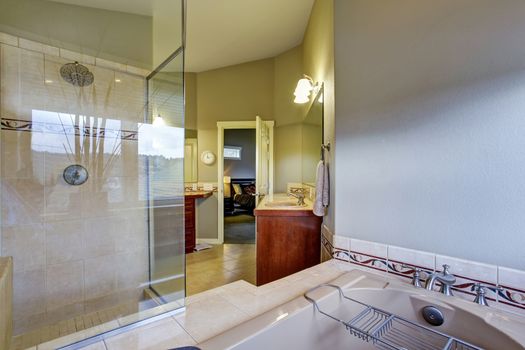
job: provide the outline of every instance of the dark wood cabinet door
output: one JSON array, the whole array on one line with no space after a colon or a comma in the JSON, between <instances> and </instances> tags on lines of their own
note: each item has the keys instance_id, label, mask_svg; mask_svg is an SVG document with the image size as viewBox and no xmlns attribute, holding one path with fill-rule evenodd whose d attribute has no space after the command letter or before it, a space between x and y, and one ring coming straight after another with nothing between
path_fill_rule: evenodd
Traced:
<instances>
[{"instance_id":1,"label":"dark wood cabinet door","mask_svg":"<svg viewBox=\"0 0 525 350\"><path fill-rule=\"evenodd\" d=\"M265 284L284 277L320 263L321 239L321 228L322 218L313 215L303 216L262 216L257 214L257 285Z\"/></svg>"},{"instance_id":2,"label":"dark wood cabinet door","mask_svg":"<svg viewBox=\"0 0 525 350\"><path fill-rule=\"evenodd\" d=\"M185 221L185 254L193 252L196 244L195 218L195 199L191 198L185 198L184 223Z\"/></svg>"}]
</instances>

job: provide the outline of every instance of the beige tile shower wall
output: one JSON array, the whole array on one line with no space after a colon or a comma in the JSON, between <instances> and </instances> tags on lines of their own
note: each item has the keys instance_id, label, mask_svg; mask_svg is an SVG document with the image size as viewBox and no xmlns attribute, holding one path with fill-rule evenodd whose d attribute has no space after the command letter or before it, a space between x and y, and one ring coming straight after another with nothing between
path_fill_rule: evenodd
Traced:
<instances>
[{"instance_id":1,"label":"beige tile shower wall","mask_svg":"<svg viewBox=\"0 0 525 350\"><path fill-rule=\"evenodd\" d=\"M0 310L2 310L0 313L0 349L9 349L12 335L12 290L12 258L8 257L0 258Z\"/></svg>"},{"instance_id":2,"label":"beige tile shower wall","mask_svg":"<svg viewBox=\"0 0 525 350\"><path fill-rule=\"evenodd\" d=\"M139 156L139 143L136 139L122 140L119 130L136 131L143 117L145 81L143 77L102 67L111 65L104 61L98 66L86 64L96 77L93 85L81 89L68 84L58 76L60 67L71 60L4 44L0 45L1 117L32 122L32 130L2 130L1 173L1 213L2 217L1 238L1 255L12 255L14 259L14 312L15 334L107 307L131 299L139 300L141 285L146 281L148 264L144 156ZM81 116L91 116L106 129L105 138L76 136L67 126L81 122ZM63 181L62 173L65 167L75 163L82 164L88 169L90 176L87 182L80 186L70 186ZM101 130L90 128L91 133Z\"/></svg>"}]
</instances>

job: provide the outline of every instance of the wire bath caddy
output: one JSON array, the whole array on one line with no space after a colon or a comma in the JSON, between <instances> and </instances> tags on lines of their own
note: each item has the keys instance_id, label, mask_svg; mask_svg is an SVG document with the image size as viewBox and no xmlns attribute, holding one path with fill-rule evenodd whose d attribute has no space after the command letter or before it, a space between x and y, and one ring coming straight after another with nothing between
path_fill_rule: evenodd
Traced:
<instances>
[{"instance_id":1,"label":"wire bath caddy","mask_svg":"<svg viewBox=\"0 0 525 350\"><path fill-rule=\"evenodd\" d=\"M322 284L307 291L303 296L314 305L315 310L324 315L342 324L350 334L365 342L373 344L377 348L383 350L485 350L460 339L408 320L404 318L349 297L345 295L341 287L331 284ZM348 321L339 318L322 310L316 301L307 294L324 287L335 288L339 293L340 298L357 304L363 309Z\"/></svg>"}]
</instances>

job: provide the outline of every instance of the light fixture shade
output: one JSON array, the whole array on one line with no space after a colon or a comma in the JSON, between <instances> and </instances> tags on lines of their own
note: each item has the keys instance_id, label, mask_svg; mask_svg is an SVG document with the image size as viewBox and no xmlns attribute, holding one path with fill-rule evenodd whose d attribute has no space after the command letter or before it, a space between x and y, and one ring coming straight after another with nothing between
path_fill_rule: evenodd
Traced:
<instances>
[{"instance_id":1,"label":"light fixture shade","mask_svg":"<svg viewBox=\"0 0 525 350\"><path fill-rule=\"evenodd\" d=\"M296 91L299 91L310 92L313 88L312 82L309 79L303 78L299 80L297 84Z\"/></svg>"},{"instance_id":2,"label":"light fixture shade","mask_svg":"<svg viewBox=\"0 0 525 350\"><path fill-rule=\"evenodd\" d=\"M164 120L161 116L160 113L158 116L154 118L152 125L155 126L166 126L166 124Z\"/></svg>"},{"instance_id":3,"label":"light fixture shade","mask_svg":"<svg viewBox=\"0 0 525 350\"><path fill-rule=\"evenodd\" d=\"M308 95L296 95L294 101L294 103L301 104L307 103L310 100Z\"/></svg>"}]
</instances>

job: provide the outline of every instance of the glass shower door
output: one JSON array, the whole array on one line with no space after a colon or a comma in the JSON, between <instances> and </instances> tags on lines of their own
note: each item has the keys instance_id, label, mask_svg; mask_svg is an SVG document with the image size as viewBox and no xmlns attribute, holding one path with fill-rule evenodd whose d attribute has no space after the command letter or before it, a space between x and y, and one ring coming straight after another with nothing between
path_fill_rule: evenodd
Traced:
<instances>
[{"instance_id":1,"label":"glass shower door","mask_svg":"<svg viewBox=\"0 0 525 350\"><path fill-rule=\"evenodd\" d=\"M152 122L146 125L144 142L139 144L141 155L147 157L147 165L149 208L149 239L150 255L149 264L150 289L162 303L178 301L182 305L184 300L185 280L184 203L184 91L183 54L182 50L178 50L148 78L147 86L148 104L146 119Z\"/></svg>"}]
</instances>

